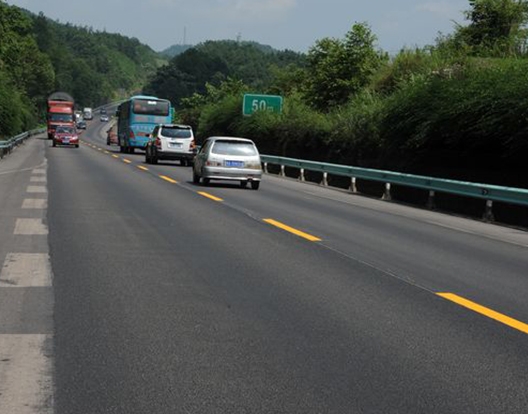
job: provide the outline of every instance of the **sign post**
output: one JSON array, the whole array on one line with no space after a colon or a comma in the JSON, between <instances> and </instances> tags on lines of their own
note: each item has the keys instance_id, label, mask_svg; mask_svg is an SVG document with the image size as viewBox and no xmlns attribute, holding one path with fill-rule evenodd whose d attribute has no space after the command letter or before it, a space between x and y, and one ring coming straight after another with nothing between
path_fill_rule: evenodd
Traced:
<instances>
[{"instance_id":1,"label":"sign post","mask_svg":"<svg viewBox=\"0 0 528 414\"><path fill-rule=\"evenodd\" d=\"M261 111L266 111L276 113L282 113L283 100L282 96L271 95L267 95L245 94L243 102L243 116L249 116L256 112Z\"/></svg>"}]
</instances>

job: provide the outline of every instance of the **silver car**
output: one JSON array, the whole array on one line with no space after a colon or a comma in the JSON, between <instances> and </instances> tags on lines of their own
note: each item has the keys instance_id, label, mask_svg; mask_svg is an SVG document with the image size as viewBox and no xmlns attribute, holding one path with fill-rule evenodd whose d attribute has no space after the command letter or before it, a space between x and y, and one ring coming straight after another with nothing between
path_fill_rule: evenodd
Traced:
<instances>
[{"instance_id":1,"label":"silver car","mask_svg":"<svg viewBox=\"0 0 528 414\"><path fill-rule=\"evenodd\" d=\"M151 164L157 164L158 160L179 160L181 165L185 166L189 165L192 161L196 152L195 142L193 132L191 127L187 125L169 124L160 124L155 127L153 131L149 136L149 140L145 148L145 162Z\"/></svg>"},{"instance_id":2,"label":"silver car","mask_svg":"<svg viewBox=\"0 0 528 414\"><path fill-rule=\"evenodd\" d=\"M253 141L244 138L228 137L210 137L204 143L195 158L193 169L193 182L197 184L201 181L205 186L212 180L240 181L241 187L246 187L249 181L253 190L258 190L262 174L262 167L259 153Z\"/></svg>"}]
</instances>

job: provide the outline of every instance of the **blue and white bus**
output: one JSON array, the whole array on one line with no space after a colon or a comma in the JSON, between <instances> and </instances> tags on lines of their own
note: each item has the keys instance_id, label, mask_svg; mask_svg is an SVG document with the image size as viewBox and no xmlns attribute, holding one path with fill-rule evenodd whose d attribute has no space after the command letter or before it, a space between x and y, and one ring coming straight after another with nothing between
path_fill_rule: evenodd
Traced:
<instances>
[{"instance_id":1,"label":"blue and white bus","mask_svg":"<svg viewBox=\"0 0 528 414\"><path fill-rule=\"evenodd\" d=\"M159 124L172 122L172 113L170 101L150 96L137 95L130 98L119 106L117 111L118 119L118 143L120 147L120 151L126 153L133 153L136 148L144 149L155 126Z\"/></svg>"}]
</instances>

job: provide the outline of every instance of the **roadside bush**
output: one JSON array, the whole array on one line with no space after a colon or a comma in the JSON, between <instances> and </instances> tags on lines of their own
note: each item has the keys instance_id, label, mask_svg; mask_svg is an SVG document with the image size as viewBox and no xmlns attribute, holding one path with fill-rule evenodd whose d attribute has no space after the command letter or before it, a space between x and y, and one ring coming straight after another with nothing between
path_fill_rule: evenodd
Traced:
<instances>
[{"instance_id":1,"label":"roadside bush","mask_svg":"<svg viewBox=\"0 0 528 414\"><path fill-rule=\"evenodd\" d=\"M442 174L459 178L487 179L490 183L498 180L505 182L497 170L510 171L521 166L527 155L528 145L528 103L526 99L528 92L528 61L515 59L505 60L475 60L456 75L448 77L431 75L418 78L402 87L386 100L385 114L380 125L383 148L383 164L393 168L425 173L441 166ZM495 174L485 174L493 169ZM512 186L516 180L509 180Z\"/></svg>"},{"instance_id":2,"label":"roadside bush","mask_svg":"<svg viewBox=\"0 0 528 414\"><path fill-rule=\"evenodd\" d=\"M299 95L293 94L285 99L284 106L282 114L264 113L257 113L250 117L243 117L238 124L238 130L240 134L255 140L261 152L269 154L317 160L326 160L326 147L330 141L330 135L332 131L332 126L328 116L324 115L308 106Z\"/></svg>"},{"instance_id":3,"label":"roadside bush","mask_svg":"<svg viewBox=\"0 0 528 414\"><path fill-rule=\"evenodd\" d=\"M23 98L20 93L12 84L8 76L0 71L0 139L8 138L29 129L33 126L35 121L32 109L34 108L29 100Z\"/></svg>"},{"instance_id":4,"label":"roadside bush","mask_svg":"<svg viewBox=\"0 0 528 414\"><path fill-rule=\"evenodd\" d=\"M242 116L242 96L227 95L217 102L206 104L202 109L199 119L197 131L197 135L201 141L210 136L217 135L237 135L237 124Z\"/></svg>"}]
</instances>

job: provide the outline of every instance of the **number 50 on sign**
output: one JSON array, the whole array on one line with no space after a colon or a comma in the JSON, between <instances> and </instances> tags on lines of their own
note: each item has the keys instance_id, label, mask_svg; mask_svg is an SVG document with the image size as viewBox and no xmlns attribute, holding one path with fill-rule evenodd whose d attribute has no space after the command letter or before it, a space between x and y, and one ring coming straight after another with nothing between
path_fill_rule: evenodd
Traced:
<instances>
[{"instance_id":1,"label":"number 50 on sign","mask_svg":"<svg viewBox=\"0 0 528 414\"><path fill-rule=\"evenodd\" d=\"M265 95L245 94L243 102L243 115L247 116L251 115L256 112L261 111L267 111L277 113L282 113L283 100L282 96L270 95Z\"/></svg>"}]
</instances>

